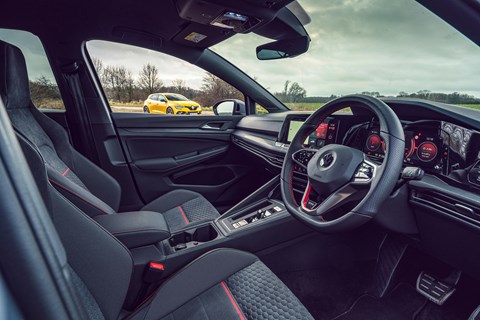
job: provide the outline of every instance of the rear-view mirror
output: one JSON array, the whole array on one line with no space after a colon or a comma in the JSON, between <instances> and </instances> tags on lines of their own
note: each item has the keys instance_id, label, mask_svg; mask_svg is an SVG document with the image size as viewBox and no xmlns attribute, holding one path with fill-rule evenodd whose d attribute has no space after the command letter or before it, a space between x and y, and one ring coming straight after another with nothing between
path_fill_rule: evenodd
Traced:
<instances>
[{"instance_id":1,"label":"rear-view mirror","mask_svg":"<svg viewBox=\"0 0 480 320\"><path fill-rule=\"evenodd\" d=\"M257 58L260 60L270 60L288 58L294 57L306 52L309 47L310 40L308 36L296 37L298 38L285 39L279 40L256 47Z\"/></svg>"}]
</instances>

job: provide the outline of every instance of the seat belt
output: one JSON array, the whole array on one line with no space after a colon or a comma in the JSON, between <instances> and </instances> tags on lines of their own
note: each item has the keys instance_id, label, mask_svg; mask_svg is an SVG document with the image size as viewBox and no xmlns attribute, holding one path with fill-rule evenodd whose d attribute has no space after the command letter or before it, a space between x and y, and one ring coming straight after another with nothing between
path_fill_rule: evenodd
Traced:
<instances>
[{"instance_id":1,"label":"seat belt","mask_svg":"<svg viewBox=\"0 0 480 320\"><path fill-rule=\"evenodd\" d=\"M97 151L95 147L95 141L91 127L91 124L88 112L87 104L85 98L80 77L80 65L76 62L62 67L62 74L65 81L67 83L70 95L75 106L75 110L70 114L74 115L68 119L77 122L78 126L74 126L74 128L80 128L80 132L76 135L80 141L79 151L94 162L98 164L98 160Z\"/></svg>"}]
</instances>

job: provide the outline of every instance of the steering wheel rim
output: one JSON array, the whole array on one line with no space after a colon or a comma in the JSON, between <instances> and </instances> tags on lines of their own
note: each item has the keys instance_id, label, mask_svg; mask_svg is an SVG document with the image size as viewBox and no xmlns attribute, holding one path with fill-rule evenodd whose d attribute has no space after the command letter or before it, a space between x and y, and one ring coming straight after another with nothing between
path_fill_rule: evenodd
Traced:
<instances>
[{"instance_id":1,"label":"steering wheel rim","mask_svg":"<svg viewBox=\"0 0 480 320\"><path fill-rule=\"evenodd\" d=\"M374 217L383 201L390 195L398 179L402 169L405 143L403 128L399 119L390 107L380 100L373 97L362 95L349 95L331 101L311 115L300 128L291 143L286 155L281 174L281 191L283 200L287 209L291 215L310 226L320 231L335 232L353 229L369 221ZM365 108L373 112L379 120L380 126L380 135L384 140L387 147L383 163L378 165L368 160L362 151L341 145L328 145L316 151L314 156L310 160L307 167L308 181L300 206L295 199L293 188L293 157L295 153L303 149L303 143L310 133L331 114L344 108L349 105L353 105ZM322 192L331 188L336 189L315 207L315 204L310 208L310 203L303 203L310 190L314 186L315 191ZM360 200L354 208L340 217L330 220L325 220L323 216L339 207L347 201ZM370 179L359 179L359 173L365 164L374 168ZM335 159L323 159L330 156ZM365 192L365 186L370 187ZM360 153L362 157L360 162Z\"/></svg>"}]
</instances>

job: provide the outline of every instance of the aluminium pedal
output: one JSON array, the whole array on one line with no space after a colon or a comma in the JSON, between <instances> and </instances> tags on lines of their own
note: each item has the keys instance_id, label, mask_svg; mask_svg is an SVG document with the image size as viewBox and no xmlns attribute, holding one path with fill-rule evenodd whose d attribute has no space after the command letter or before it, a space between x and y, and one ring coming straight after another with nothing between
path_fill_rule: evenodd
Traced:
<instances>
[{"instance_id":1,"label":"aluminium pedal","mask_svg":"<svg viewBox=\"0 0 480 320\"><path fill-rule=\"evenodd\" d=\"M455 270L445 279L439 280L433 276L423 271L420 274L417 280L416 287L417 292L439 306L443 305L448 299L456 290L456 286L459 280L461 275L461 271Z\"/></svg>"}]
</instances>

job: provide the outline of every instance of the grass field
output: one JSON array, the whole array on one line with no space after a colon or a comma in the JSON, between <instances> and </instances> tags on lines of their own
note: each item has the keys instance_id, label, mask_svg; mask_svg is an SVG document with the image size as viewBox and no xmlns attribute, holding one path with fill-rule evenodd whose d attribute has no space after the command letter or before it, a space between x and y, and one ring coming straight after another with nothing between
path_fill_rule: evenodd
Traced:
<instances>
[{"instance_id":1,"label":"grass field","mask_svg":"<svg viewBox=\"0 0 480 320\"><path fill-rule=\"evenodd\" d=\"M326 103L286 103L286 104L291 110L300 111L310 111L315 110L323 106ZM480 104L460 104L456 106L480 110Z\"/></svg>"},{"instance_id":2,"label":"grass field","mask_svg":"<svg viewBox=\"0 0 480 320\"><path fill-rule=\"evenodd\" d=\"M143 112L141 103L136 102L126 103L128 104L111 101L110 104L114 112ZM322 107L325 103L285 103L289 108L294 111L313 111L318 109ZM480 104L460 104L456 106L480 110ZM203 107L203 111L212 111L212 107ZM265 113L264 109L257 109L257 113ZM345 109L341 111L347 111L350 109Z\"/></svg>"},{"instance_id":3,"label":"grass field","mask_svg":"<svg viewBox=\"0 0 480 320\"><path fill-rule=\"evenodd\" d=\"M126 103L114 101L109 101L109 103L112 108L114 112L143 112L143 101L134 101ZM316 110L324 105L326 103L285 103L291 110L298 111L312 111ZM49 99L51 100L34 101L34 104L38 107L44 109L64 109L63 102L60 100L53 100ZM479 110L480 110L480 104L458 104L457 106ZM259 106L257 106L257 113L261 114L268 112ZM212 107L203 107L203 110L209 113L213 112L212 111ZM346 112L349 109L345 109Z\"/></svg>"},{"instance_id":4,"label":"grass field","mask_svg":"<svg viewBox=\"0 0 480 320\"><path fill-rule=\"evenodd\" d=\"M480 104L458 104L460 105L456 105L459 106L469 108L480 110Z\"/></svg>"}]
</instances>

